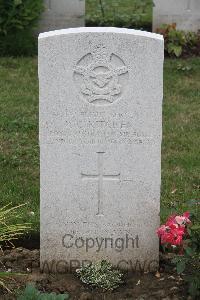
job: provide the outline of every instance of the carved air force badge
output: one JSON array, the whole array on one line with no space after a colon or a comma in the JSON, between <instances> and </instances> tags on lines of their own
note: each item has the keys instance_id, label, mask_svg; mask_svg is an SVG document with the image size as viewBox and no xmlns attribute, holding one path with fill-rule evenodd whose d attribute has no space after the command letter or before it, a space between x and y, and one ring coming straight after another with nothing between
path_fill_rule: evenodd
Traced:
<instances>
[{"instance_id":1,"label":"carved air force badge","mask_svg":"<svg viewBox=\"0 0 200 300\"><path fill-rule=\"evenodd\" d=\"M106 47L102 45L97 45L92 51L81 58L76 65L74 69L74 79L81 95L90 103L96 105L106 105L111 104L116 101L120 97L127 82L128 74L128 69L121 58L113 53L108 53Z\"/></svg>"}]
</instances>

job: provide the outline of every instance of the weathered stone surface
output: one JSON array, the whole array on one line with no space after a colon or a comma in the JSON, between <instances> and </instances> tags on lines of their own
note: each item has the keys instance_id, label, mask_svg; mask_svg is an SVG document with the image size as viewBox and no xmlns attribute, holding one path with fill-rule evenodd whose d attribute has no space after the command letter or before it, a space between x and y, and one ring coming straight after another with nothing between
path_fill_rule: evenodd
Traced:
<instances>
[{"instance_id":1,"label":"weathered stone surface","mask_svg":"<svg viewBox=\"0 0 200 300\"><path fill-rule=\"evenodd\" d=\"M41 264L48 262L51 269L68 271L87 261L106 259L121 268L135 269L136 268L153 269L158 260L159 243L155 233L159 223L161 166L162 105L163 81L163 40L160 35L127 29L105 28L81 28L51 32L42 34L39 38L40 119L41 183Z\"/></svg>"},{"instance_id":2,"label":"weathered stone surface","mask_svg":"<svg viewBox=\"0 0 200 300\"><path fill-rule=\"evenodd\" d=\"M84 26L85 20L85 0L44 0L45 9L41 17L39 24L39 32L43 32L65 28L69 28L78 27Z\"/></svg>"},{"instance_id":3,"label":"weathered stone surface","mask_svg":"<svg viewBox=\"0 0 200 300\"><path fill-rule=\"evenodd\" d=\"M169 24L176 23L177 25L177 29L179 29L189 31L198 31L200 28L200 1L198 0L175 0L177 1L171 0L166 1L164 0L154 0L154 4L155 4L153 11L153 32L163 24Z\"/></svg>"}]
</instances>

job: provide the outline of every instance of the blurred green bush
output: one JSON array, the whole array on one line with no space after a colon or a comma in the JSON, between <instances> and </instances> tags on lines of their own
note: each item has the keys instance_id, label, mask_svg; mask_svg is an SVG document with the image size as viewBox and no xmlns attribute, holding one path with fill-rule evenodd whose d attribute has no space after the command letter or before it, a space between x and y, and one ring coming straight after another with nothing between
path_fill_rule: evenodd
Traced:
<instances>
[{"instance_id":1,"label":"blurred green bush","mask_svg":"<svg viewBox=\"0 0 200 300\"><path fill-rule=\"evenodd\" d=\"M152 16L153 0L86 0L86 26L108 26L123 27L140 29L144 29L150 31L152 30Z\"/></svg>"},{"instance_id":2,"label":"blurred green bush","mask_svg":"<svg viewBox=\"0 0 200 300\"><path fill-rule=\"evenodd\" d=\"M41 13L43 10L43 0L0 0L0 56L7 56L30 55L34 55L37 51L37 44L36 35L34 34L34 30L36 26Z\"/></svg>"}]
</instances>

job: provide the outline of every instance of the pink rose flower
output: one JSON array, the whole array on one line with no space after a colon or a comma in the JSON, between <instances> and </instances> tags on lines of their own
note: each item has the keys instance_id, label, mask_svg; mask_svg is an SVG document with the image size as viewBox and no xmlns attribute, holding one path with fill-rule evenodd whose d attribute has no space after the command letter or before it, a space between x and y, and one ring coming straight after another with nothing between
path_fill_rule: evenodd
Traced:
<instances>
[{"instance_id":1,"label":"pink rose flower","mask_svg":"<svg viewBox=\"0 0 200 300\"><path fill-rule=\"evenodd\" d=\"M185 212L182 216L177 215L173 215L171 216L167 219L166 224L160 226L157 231L157 234L160 239L162 244L169 244L172 246L182 246L184 237L185 236L187 235L187 224L191 223L190 219L189 221L189 216L190 216L189 212Z\"/></svg>"}]
</instances>

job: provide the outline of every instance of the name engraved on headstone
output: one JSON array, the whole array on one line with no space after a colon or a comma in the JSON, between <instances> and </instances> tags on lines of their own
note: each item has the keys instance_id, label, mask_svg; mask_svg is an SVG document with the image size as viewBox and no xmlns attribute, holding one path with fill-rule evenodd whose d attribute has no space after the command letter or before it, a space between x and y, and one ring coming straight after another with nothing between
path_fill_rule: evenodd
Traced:
<instances>
[{"instance_id":1,"label":"name engraved on headstone","mask_svg":"<svg viewBox=\"0 0 200 300\"><path fill-rule=\"evenodd\" d=\"M51 144L52 142L59 143L75 144L81 140L83 144L92 144L104 142L104 143L109 144L123 143L128 144L139 144L143 143L150 144L155 142L153 132L143 132L140 127L140 123L136 121L136 115L126 112L115 114L115 113L107 115L106 111L96 112L92 112L84 111L80 112L81 119L77 119L75 114L71 113L66 109L65 111L65 115L52 115L51 121L46 124L46 128L48 132L48 140ZM60 117L65 121L60 125ZM71 132L73 127L73 135Z\"/></svg>"}]
</instances>

